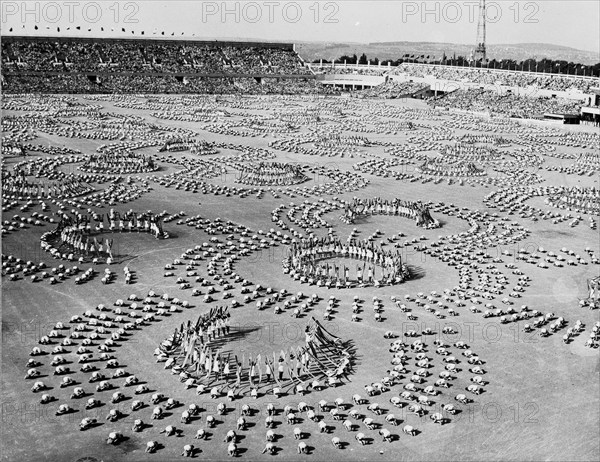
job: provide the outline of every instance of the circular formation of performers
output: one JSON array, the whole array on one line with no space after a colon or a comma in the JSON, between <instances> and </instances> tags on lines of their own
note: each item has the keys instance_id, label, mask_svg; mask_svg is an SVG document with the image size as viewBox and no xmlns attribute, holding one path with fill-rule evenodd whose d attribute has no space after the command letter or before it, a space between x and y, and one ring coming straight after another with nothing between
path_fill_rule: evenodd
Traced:
<instances>
[{"instance_id":1,"label":"circular formation of performers","mask_svg":"<svg viewBox=\"0 0 600 462\"><path fill-rule=\"evenodd\" d=\"M57 227L52 231L44 233L41 238L41 246L43 250L48 252L55 258L65 258L69 260L76 258L83 259L87 257L96 259L103 258L108 262L114 260L113 249L113 240L106 237L103 241L103 234L121 232L143 232L152 234L157 239L169 237L162 229L163 214L156 215L150 212L136 213L131 210L122 215L111 208L107 217L108 229L104 227L105 215L96 213L86 214L76 213L72 215L63 213Z\"/></svg>"},{"instance_id":2,"label":"circular formation of performers","mask_svg":"<svg viewBox=\"0 0 600 462\"><path fill-rule=\"evenodd\" d=\"M255 396L262 386L281 388L290 387L301 393L304 389L304 382L308 379L319 382L324 379L335 386L351 372L355 355L355 351L350 342L344 342L339 338L327 331L321 323L313 318L304 330L305 345L291 346L285 351L253 355L234 355L220 351L219 344L228 341L228 336L243 334L243 329L230 326L231 315L226 307L214 307L207 313L200 316L195 323L188 321L187 325L182 325L154 351L158 362L165 362L164 367L186 384L186 388L196 387L197 395L208 391L208 386L212 387L211 394L222 393L226 387L228 396L234 396L236 390L245 387L250 387L250 393Z\"/></svg>"},{"instance_id":3,"label":"circular formation of performers","mask_svg":"<svg viewBox=\"0 0 600 462\"><path fill-rule=\"evenodd\" d=\"M92 154L86 162L79 167L82 171L94 173L128 174L137 173L145 173L158 170L159 166L154 161L151 157L142 154L131 152L119 152L115 153L110 153Z\"/></svg>"},{"instance_id":4,"label":"circular formation of performers","mask_svg":"<svg viewBox=\"0 0 600 462\"><path fill-rule=\"evenodd\" d=\"M594 187L590 188L574 187L569 188L565 188L560 192L553 196L549 197L546 201L547 204L560 208L573 210L578 212L597 216L600 215L600 191Z\"/></svg>"},{"instance_id":5,"label":"circular formation of performers","mask_svg":"<svg viewBox=\"0 0 600 462\"><path fill-rule=\"evenodd\" d=\"M439 176L464 177L485 176L486 172L482 169L478 167L472 162L461 161L455 162L447 162L436 158L434 159L430 159L415 169L417 172L428 175Z\"/></svg>"},{"instance_id":6,"label":"circular formation of performers","mask_svg":"<svg viewBox=\"0 0 600 462\"><path fill-rule=\"evenodd\" d=\"M165 142L158 150L158 152L173 152L190 151L191 154L200 156L217 154L219 151L215 148L214 143L210 143L204 140L197 140L182 138L175 138Z\"/></svg>"},{"instance_id":7,"label":"circular formation of performers","mask_svg":"<svg viewBox=\"0 0 600 462\"><path fill-rule=\"evenodd\" d=\"M346 205L344 213L339 219L348 224L354 223L358 219L370 215L378 215L401 216L414 219L417 226L430 229L440 227L439 221L433 218L428 207L418 202L406 201L402 201L398 199L390 200L385 200L381 198L367 199L361 199L354 197L353 202Z\"/></svg>"},{"instance_id":8,"label":"circular formation of performers","mask_svg":"<svg viewBox=\"0 0 600 462\"><path fill-rule=\"evenodd\" d=\"M239 172L236 182L249 185L258 186L288 186L303 183L309 179L302 171L302 167L298 165L278 162L273 162L267 163L261 162L257 165L243 165Z\"/></svg>"},{"instance_id":9,"label":"circular formation of performers","mask_svg":"<svg viewBox=\"0 0 600 462\"><path fill-rule=\"evenodd\" d=\"M283 262L284 273L288 273L295 279L303 283L314 284L321 286L343 288L374 286L378 287L384 284L398 284L410 279L411 275L408 266L403 263L399 251L386 251L370 242L352 239L345 243L330 236L326 238L315 238L305 239L300 242L292 242L290 249L290 254ZM323 260L338 259L356 259L363 263L356 265L356 277L352 279L350 269L346 264L340 266L334 261L331 265ZM380 274L376 274L378 269Z\"/></svg>"},{"instance_id":10,"label":"circular formation of performers","mask_svg":"<svg viewBox=\"0 0 600 462\"><path fill-rule=\"evenodd\" d=\"M519 331L598 349L600 324L575 322L553 314L527 308L533 288L527 265L541 268L586 265L588 257L574 243L572 249L528 249L532 233L518 218L544 219L551 216L526 204L535 196L548 196L548 204L598 216L597 188L531 187L537 176L521 182L527 166L537 167L543 137L493 119L477 121L464 114L448 121L448 130L426 128L419 122L442 121L432 110L395 109L369 102L325 101L304 113L284 99L229 98L209 105L233 110L223 123L215 121L214 130L244 130L248 133L278 133L270 149L195 140L188 131L167 126L142 132L115 120L101 131L78 122L71 137L87 139L86 131L121 140L92 155L27 157L23 166L8 158L3 193L20 213L5 221L11 243L21 242L40 228L23 231L33 224L57 228L42 235L41 245L56 261L56 269L18 253L2 255L2 272L15 288L28 281L118 282L111 287L77 287L78 293L101 295L122 290L118 273L125 274L125 284L136 282L118 240L144 241L143 231L159 238L168 236L161 228L180 226L182 256L168 256L178 244L158 244L151 258L131 259L131 264L140 264L138 292L107 306L105 296L83 313L56 323L22 363L42 405L50 404L57 416L105 406L110 430L86 416L77 429L104 433L109 444L142 439L141 447L168 460L174 450L163 436L177 435L182 455L195 457L194 439L224 442L222 455L258 457L265 439L255 437L263 422L246 424L245 415L256 416L266 406L264 421L267 443L262 453L289 455L290 437L294 453L329 457L322 444L359 451L363 444L398 441L419 433L428 438L439 424L450 424L454 414L471 412L480 393L494 392L494 361L484 362L458 336L450 320L477 315ZM427 162L456 174L491 161L505 176L464 178L467 183L503 186L484 198L484 204L499 214L442 203L400 201L388 184L381 193L384 197L350 199L350 192L366 187L370 181L353 170L408 182L442 173L405 174L406 168ZM252 328L239 323L253 318L268 327L272 312L279 321L288 316L300 321L309 313L349 330L381 333L354 337L362 352L382 351L365 370L354 371L355 352L351 342L344 342L309 315L293 341L275 353L266 342L249 345ZM412 237L401 243L379 231L362 241L354 231L347 241L335 238L336 223L359 223L373 215L403 216L428 229L441 226L431 215L449 217L467 231L431 239ZM257 230L270 216L252 216L248 227L231 221L193 216L195 192L223 197L202 200L226 213L229 205L264 198L278 205L271 214L272 229ZM391 287L379 293L376 288L418 278L418 268L408 267L398 250L412 248L443 272L456 274L456 282L401 296ZM265 288L248 280L260 251L272 256L276 249L285 249L283 267L289 287ZM362 162L298 164L275 162L275 149L321 156L358 155ZM183 212L139 213L112 204L136 200L145 194L142 204L177 196ZM115 103L156 110L184 106L185 97L155 98L122 96ZM415 129L409 142L370 141L360 136L340 136L361 126L369 133ZM165 376L158 381L149 356L136 355L134 342L149 342ZM145 162L169 166L169 174L112 176L116 173L134 173ZM282 278L270 259L261 261L261 282L278 285ZM173 287L176 297L149 290L165 255L170 259L158 287ZM241 118L238 109L281 110L283 124L271 123L273 114ZM583 313L598 307L599 281L588 280L589 295ZM235 188L223 184L227 170L234 170L252 186ZM67 176L64 165L83 162L95 173ZM542 133L560 147L580 140L553 136L554 129ZM285 124L307 125L298 118L313 120L308 134L286 129ZM147 158L133 151L151 146L168 153ZM319 287L311 297L290 288L300 283ZM66 263L73 260L89 263L107 262L101 280L92 264ZM592 169L597 162L591 154L580 157L582 168ZM520 145L505 156L500 147L509 143ZM311 186L281 187L308 180L315 179ZM592 264L599 264L593 249L585 248ZM216 153L216 149L226 151L219 158L195 157ZM429 162L424 152L436 151L437 159ZM329 238L314 238L316 233L329 229ZM194 110L202 100L190 99L187 106ZM83 118L75 104L69 117ZM220 455L203 445L203 456ZM369 288L337 292L326 288ZM134 425L121 418L125 408ZM458 135L471 129L483 135ZM390 155L379 158L371 147ZM440 324L433 328L424 327L431 320ZM247 212L260 213L266 208L251 208ZM151 338L160 330L162 342ZM192 155L167 154L188 150ZM233 413L227 402L236 401ZM97 191L88 194L90 182ZM505 133L516 139L499 138Z\"/></svg>"},{"instance_id":11,"label":"circular formation of performers","mask_svg":"<svg viewBox=\"0 0 600 462\"><path fill-rule=\"evenodd\" d=\"M34 178L28 179L24 170L20 169L14 169L13 171L2 171L2 194L7 199L20 197L37 198L66 197L73 197L89 193L95 189L78 177L67 177L63 178L59 181L44 181Z\"/></svg>"}]
</instances>

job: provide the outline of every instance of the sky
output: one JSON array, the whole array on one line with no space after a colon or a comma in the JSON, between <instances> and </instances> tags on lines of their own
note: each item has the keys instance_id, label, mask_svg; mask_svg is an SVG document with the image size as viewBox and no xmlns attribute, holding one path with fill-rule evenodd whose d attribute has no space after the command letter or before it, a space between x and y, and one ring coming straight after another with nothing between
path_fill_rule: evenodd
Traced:
<instances>
[{"instance_id":1,"label":"sky","mask_svg":"<svg viewBox=\"0 0 600 462\"><path fill-rule=\"evenodd\" d=\"M29 2L1 0L1 35L58 35L99 37L140 37L143 30L145 37L175 36L214 39L229 39L238 38L297 42L302 41L357 42L362 43L404 41L476 44L479 0L435 1L376 0L316 1L267 0L263 1L176 1L172 0L150 1L49 1ZM598 52L600 48L600 1L596 0L487 1L487 44L549 43Z\"/></svg>"}]
</instances>

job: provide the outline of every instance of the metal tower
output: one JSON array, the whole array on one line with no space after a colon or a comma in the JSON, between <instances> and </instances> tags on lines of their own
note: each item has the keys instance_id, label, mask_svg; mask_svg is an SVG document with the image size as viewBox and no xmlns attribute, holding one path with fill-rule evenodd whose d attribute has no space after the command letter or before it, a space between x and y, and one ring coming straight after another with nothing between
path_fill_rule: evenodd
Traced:
<instances>
[{"instance_id":1,"label":"metal tower","mask_svg":"<svg viewBox=\"0 0 600 462\"><path fill-rule=\"evenodd\" d=\"M474 55L474 59L477 61L481 60L483 63L487 63L486 43L486 0L480 0L479 9L479 16L477 32L477 41L475 50Z\"/></svg>"}]
</instances>

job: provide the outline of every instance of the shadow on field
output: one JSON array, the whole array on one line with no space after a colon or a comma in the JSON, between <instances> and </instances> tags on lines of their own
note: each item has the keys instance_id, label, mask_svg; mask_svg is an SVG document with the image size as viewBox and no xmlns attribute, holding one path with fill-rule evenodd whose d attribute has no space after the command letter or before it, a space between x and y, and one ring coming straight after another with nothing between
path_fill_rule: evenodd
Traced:
<instances>
[{"instance_id":1,"label":"shadow on field","mask_svg":"<svg viewBox=\"0 0 600 462\"><path fill-rule=\"evenodd\" d=\"M411 277L411 280L417 280L421 279L426 276L426 271L421 267L410 265L409 264L409 269Z\"/></svg>"},{"instance_id":2,"label":"shadow on field","mask_svg":"<svg viewBox=\"0 0 600 462\"><path fill-rule=\"evenodd\" d=\"M247 337L251 334L261 329L261 326L254 326L252 327L232 327L229 334L212 341L211 346L213 346L215 350L217 350L232 342L236 342L243 339Z\"/></svg>"}]
</instances>

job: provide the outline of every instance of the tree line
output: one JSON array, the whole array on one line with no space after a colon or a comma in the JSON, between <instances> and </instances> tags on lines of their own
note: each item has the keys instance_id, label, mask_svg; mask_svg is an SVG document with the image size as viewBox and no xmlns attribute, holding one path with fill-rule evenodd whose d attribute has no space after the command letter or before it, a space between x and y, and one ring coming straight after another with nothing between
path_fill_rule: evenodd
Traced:
<instances>
[{"instance_id":1,"label":"tree line","mask_svg":"<svg viewBox=\"0 0 600 462\"><path fill-rule=\"evenodd\" d=\"M334 60L334 64L359 65L366 65L397 66L404 63L412 63L433 64L462 67L493 69L512 70L545 73L600 77L600 63L593 65L585 65L564 60L543 59L539 60L532 58L521 61L510 59L504 59L500 60L494 59L484 62L480 60L474 60L464 56L456 56L448 57L444 54L441 58L425 55L413 55L407 54L396 60L386 60L380 61L377 57L370 60L364 52L359 58L355 53L351 56L344 55ZM333 64L327 59L315 59L312 64Z\"/></svg>"}]
</instances>

